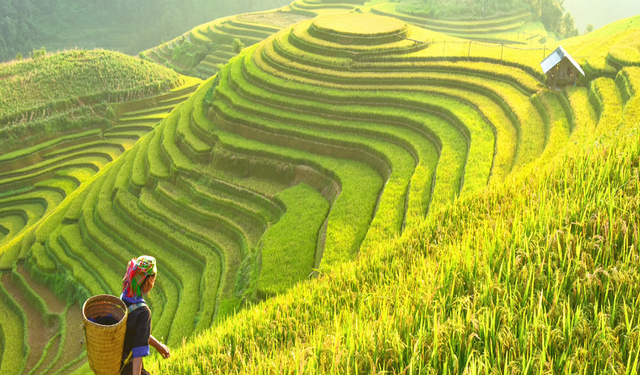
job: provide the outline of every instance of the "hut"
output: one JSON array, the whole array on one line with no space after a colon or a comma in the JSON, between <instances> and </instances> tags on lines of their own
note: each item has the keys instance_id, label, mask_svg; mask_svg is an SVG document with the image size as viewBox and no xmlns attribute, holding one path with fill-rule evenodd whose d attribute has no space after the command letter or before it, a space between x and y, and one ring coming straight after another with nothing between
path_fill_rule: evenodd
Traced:
<instances>
[{"instance_id":1,"label":"hut","mask_svg":"<svg viewBox=\"0 0 640 375\"><path fill-rule=\"evenodd\" d=\"M578 82L579 78L578 74L582 74L583 77L585 74L579 64L560 46L540 63L543 71L547 76L549 86L554 89L570 85L574 85Z\"/></svg>"}]
</instances>

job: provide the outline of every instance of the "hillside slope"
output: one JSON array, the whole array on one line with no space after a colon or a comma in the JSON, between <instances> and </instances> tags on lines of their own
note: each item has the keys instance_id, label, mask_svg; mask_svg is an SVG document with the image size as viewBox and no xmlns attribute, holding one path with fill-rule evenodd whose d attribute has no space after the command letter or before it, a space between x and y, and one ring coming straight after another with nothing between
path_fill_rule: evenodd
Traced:
<instances>
[{"instance_id":1,"label":"hillside slope","mask_svg":"<svg viewBox=\"0 0 640 375\"><path fill-rule=\"evenodd\" d=\"M640 69L632 66L620 68L614 79L603 77L592 80L589 89L573 88L565 90L566 104L544 104L552 107L567 106L569 137L560 143L563 152L527 166L506 181L461 197L452 206L435 208L423 223L410 226L400 239L365 248L355 261L338 266L318 279L299 284L287 293L243 311L185 345L168 360L157 359L151 369L164 373L204 374L215 373L445 373L599 373L615 369L616 373L637 374L639 369L640 325L638 226L640 138ZM550 124L557 123L559 112L548 111ZM590 41L585 38L568 42L575 48ZM307 68L307 74L316 73L316 68ZM327 61L313 61L326 68ZM592 50L592 56L608 54Z\"/></svg>"},{"instance_id":2,"label":"hillside slope","mask_svg":"<svg viewBox=\"0 0 640 375\"><path fill-rule=\"evenodd\" d=\"M157 123L197 87L199 80L180 76L171 70L118 53L98 51L72 51L0 66L4 79L0 80L3 104L0 131L3 137L0 155L0 249L0 276L2 351L0 373L67 373L81 366L85 357L83 347L77 344L83 333L75 328L81 318L80 307L69 303L76 291L65 287L64 280L69 277L62 271L53 274L33 273L25 268L24 260L33 248L32 256L45 261L50 247L35 240L35 228L60 207L69 204L92 179L133 146L139 138L150 132ZM55 270L56 264L52 261L43 266L45 270Z\"/></svg>"},{"instance_id":3,"label":"hillside slope","mask_svg":"<svg viewBox=\"0 0 640 375\"><path fill-rule=\"evenodd\" d=\"M581 84L559 92L547 90L538 64L548 48L511 48L462 39L363 11L350 13L358 4L299 0L289 13L326 14L265 33L206 82L178 77L182 86L143 99L111 106L114 117L94 141L22 150L0 183L39 182L31 189L17 185L0 197L0 269L4 270L0 291L0 326L4 343L0 373L87 373L86 352L75 344L82 332L68 328L78 321L78 304L92 294L118 294L126 261L143 253L157 257L161 276L148 301L153 311L153 334L175 348L189 341L171 360L152 364L159 373L295 372L328 373L391 371L481 373L492 371L591 373L610 366L632 374L637 355L637 227L637 145L639 69L632 51L638 47L632 31L612 32L608 42L597 35L565 41L571 53L593 43L578 59L591 67ZM237 18L224 25L238 31ZM611 59L620 50L627 51L623 58ZM193 30L189 38L204 36Z\"/></svg>"},{"instance_id":4,"label":"hillside slope","mask_svg":"<svg viewBox=\"0 0 640 375\"><path fill-rule=\"evenodd\" d=\"M575 129L570 146L549 164L536 164L506 182L458 200L454 205L430 214L425 222L409 229L401 238L380 245L317 279L303 283L282 295L242 312L188 343L168 360L157 359L150 369L162 373L201 374L232 373L459 373L476 374L499 373L638 373L640 353L640 275L638 243L640 128L639 68L625 68L622 73L632 82L633 94L627 101L604 92L603 106L594 115L582 90L569 90Z\"/></svg>"},{"instance_id":5,"label":"hillside slope","mask_svg":"<svg viewBox=\"0 0 640 375\"><path fill-rule=\"evenodd\" d=\"M105 118L109 116L106 106L100 110L95 109L96 105L103 103L113 103L144 98L169 90L182 82L177 73L159 66L119 53L102 50L84 51L77 50L55 54L45 57L0 65L0 143L3 147L3 154L18 146L22 148L32 145L58 133L73 128L91 128L85 123L74 126L72 121L61 120L60 116L71 117L77 122L82 117L98 122L98 117L90 112L96 111Z\"/></svg>"},{"instance_id":6,"label":"hillside slope","mask_svg":"<svg viewBox=\"0 0 640 375\"><path fill-rule=\"evenodd\" d=\"M100 48L120 51L132 55L174 36L184 30L209 20L234 14L275 8L287 4L289 0L244 0L215 2L200 0L142 0L134 2L115 0L106 3L98 0L59 0L46 2L30 0L13 1L9 0L0 0L0 62L11 60L19 53L26 57L34 49L39 49L43 46L50 51L54 51L77 48L87 49Z\"/></svg>"}]
</instances>

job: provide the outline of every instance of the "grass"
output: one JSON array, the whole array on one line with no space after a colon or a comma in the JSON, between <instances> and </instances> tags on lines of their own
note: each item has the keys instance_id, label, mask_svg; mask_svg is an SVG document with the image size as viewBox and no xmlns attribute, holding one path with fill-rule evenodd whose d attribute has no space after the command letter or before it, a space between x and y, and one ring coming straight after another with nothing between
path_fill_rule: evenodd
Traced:
<instances>
[{"instance_id":1,"label":"grass","mask_svg":"<svg viewBox=\"0 0 640 375\"><path fill-rule=\"evenodd\" d=\"M18 374L23 370L29 353L29 349L27 343L27 324L24 312L6 290L4 286L0 286L0 327L2 331L2 362L0 366L1 373L12 374Z\"/></svg>"},{"instance_id":2,"label":"grass","mask_svg":"<svg viewBox=\"0 0 640 375\"><path fill-rule=\"evenodd\" d=\"M249 215L266 222L276 221L283 215L282 208L269 199L257 193L226 182L224 181L206 178L198 178L198 183L191 180L179 180L178 184L186 183L188 189L193 192L192 198L197 201L201 199L210 204L218 203L227 207L233 207L244 212ZM226 208L216 208L217 211L226 211ZM243 215L237 213L233 215Z\"/></svg>"},{"instance_id":3,"label":"grass","mask_svg":"<svg viewBox=\"0 0 640 375\"><path fill-rule=\"evenodd\" d=\"M459 1L448 2L444 4L429 0L423 1L417 1L405 0L399 2L397 11L425 17L437 19L468 19L472 20L488 18L489 20L497 18L508 18L515 13L517 18L522 13L527 13L531 10L526 2L518 1L492 1L481 3L463 4Z\"/></svg>"},{"instance_id":4,"label":"grass","mask_svg":"<svg viewBox=\"0 0 640 375\"><path fill-rule=\"evenodd\" d=\"M21 212L2 212L0 215L0 226L6 230L6 233L2 233L6 236L11 236L19 232L27 223L28 218Z\"/></svg>"},{"instance_id":5,"label":"grass","mask_svg":"<svg viewBox=\"0 0 640 375\"><path fill-rule=\"evenodd\" d=\"M321 170L329 170L339 178L342 188L341 193L335 202L330 213L323 262L323 266L330 267L353 257L356 253L367 232L374 210L376 201L383 184L382 180L376 172L363 163L314 155L300 151L262 144L229 134L219 132L220 146L254 156L268 156L282 160L289 160L298 164L317 167Z\"/></svg>"},{"instance_id":6,"label":"grass","mask_svg":"<svg viewBox=\"0 0 640 375\"><path fill-rule=\"evenodd\" d=\"M95 278L99 277L99 281L107 294L116 295L120 292L122 285L122 281L119 274L112 269L103 267L104 262L91 251L84 243L80 229L77 225L68 225L63 228L61 232L61 241L65 243L66 250L87 268L90 270L95 270Z\"/></svg>"},{"instance_id":7,"label":"grass","mask_svg":"<svg viewBox=\"0 0 640 375\"><path fill-rule=\"evenodd\" d=\"M458 16L447 19L441 19L419 12L410 11L405 5L392 3L382 3L377 5L373 4L370 10L373 14L395 17L411 24L446 34L462 38L480 40L497 43L518 44L527 44L520 36L520 32L528 32L530 36L537 35L536 40L549 36L544 26L531 22L533 17L531 13L525 9L498 17L475 17L467 19L469 12L465 12L465 16ZM435 12L443 11L441 6Z\"/></svg>"},{"instance_id":8,"label":"grass","mask_svg":"<svg viewBox=\"0 0 640 375\"><path fill-rule=\"evenodd\" d=\"M153 137L149 145L148 158L149 172L149 176L161 179L169 177L170 173L170 170L163 160L161 156L161 149L162 139L165 123L163 122L155 129Z\"/></svg>"},{"instance_id":9,"label":"grass","mask_svg":"<svg viewBox=\"0 0 640 375\"><path fill-rule=\"evenodd\" d=\"M123 192L117 195L119 202L113 206L110 201L105 201L105 194L109 197L112 193L107 182L101 191L102 197L98 203L97 214L105 228L115 234L110 241L117 240L118 244L156 257L166 269L180 281L181 287L195 292L179 294L180 303L177 307L167 340L171 345L181 342L183 337L189 336L193 332L194 322L186 317L195 316L199 306L199 298L200 284L199 276L192 271L202 269L202 265L197 261L192 260L190 255L186 257L183 252L180 257L176 254L159 247L161 241L157 234L143 226L145 222L149 222L150 218L142 213L135 202L133 206L130 204L132 196ZM145 236L139 236L140 231ZM122 212L122 217L118 212ZM175 232L171 235L176 236Z\"/></svg>"},{"instance_id":10,"label":"grass","mask_svg":"<svg viewBox=\"0 0 640 375\"><path fill-rule=\"evenodd\" d=\"M43 245L39 243L35 243L30 250L33 257L39 268L45 272L50 273L55 271L56 267L55 263L52 260L47 254Z\"/></svg>"},{"instance_id":11,"label":"grass","mask_svg":"<svg viewBox=\"0 0 640 375\"><path fill-rule=\"evenodd\" d=\"M150 143L153 138L155 134L151 133L146 136L140 140L136 147L132 151L135 155L135 159L132 172L131 179L131 183L135 186L139 188L144 187L147 183L147 178L148 174L147 167L147 157Z\"/></svg>"},{"instance_id":12,"label":"grass","mask_svg":"<svg viewBox=\"0 0 640 375\"><path fill-rule=\"evenodd\" d=\"M638 38L640 35L640 31L636 31L620 41L619 45L614 46L611 48L607 57L609 61L622 66L636 66L640 65L640 45L638 42Z\"/></svg>"},{"instance_id":13,"label":"grass","mask_svg":"<svg viewBox=\"0 0 640 375\"><path fill-rule=\"evenodd\" d=\"M216 129L215 125L205 118L196 119L197 127L216 136L220 148L227 149L256 157L262 157L267 156L276 160L290 161L296 164L310 165L340 178L342 193L335 203L329 217L328 236L329 240L325 246L325 259L327 266L353 256L366 234L368 223L370 222L378 195L382 186L382 181L372 169L360 163L319 156L291 149L286 149L253 141ZM200 88L207 91L213 83L212 79ZM366 190L359 189L358 186L366 186Z\"/></svg>"},{"instance_id":14,"label":"grass","mask_svg":"<svg viewBox=\"0 0 640 375\"><path fill-rule=\"evenodd\" d=\"M545 112L549 117L549 134L546 147L544 152L539 159L541 163L554 157L561 149L565 147L569 140L571 132L570 117L568 118L566 113L561 103L561 95L548 92L546 92L541 95L541 100L545 108Z\"/></svg>"},{"instance_id":15,"label":"grass","mask_svg":"<svg viewBox=\"0 0 640 375\"><path fill-rule=\"evenodd\" d=\"M11 197L6 198L2 200L2 208L19 209L26 213L28 218L27 225L30 226L34 224L34 220L36 220L48 213L52 211L52 208L59 204L64 198L60 192L52 189L33 189L28 192Z\"/></svg>"},{"instance_id":16,"label":"grass","mask_svg":"<svg viewBox=\"0 0 640 375\"><path fill-rule=\"evenodd\" d=\"M50 239L45 246L63 267L70 270L72 277L77 280L77 282L85 288L89 294L87 296L103 294L109 292L109 289L104 288L104 285L97 280L95 275L86 268L79 262L67 253L68 246L64 241L60 241L61 229L59 228L51 234Z\"/></svg>"},{"instance_id":17,"label":"grass","mask_svg":"<svg viewBox=\"0 0 640 375\"><path fill-rule=\"evenodd\" d=\"M390 34L395 34L405 31L406 25L402 21L390 17L386 18L375 17L369 14L344 14L328 17L323 17L313 21L313 27L326 32L331 33L338 34L343 37L352 35L355 36L376 36Z\"/></svg>"},{"instance_id":18,"label":"grass","mask_svg":"<svg viewBox=\"0 0 640 375\"><path fill-rule=\"evenodd\" d=\"M166 43L148 50L141 52L140 56L145 59L153 61L182 73L200 77L205 80L215 74L218 70L217 63L223 64L237 54L232 51L230 46L234 39L238 39L248 46L259 42L279 30L281 26L275 26L269 21L281 18L287 19L276 10L260 13L255 13L221 18L198 26ZM243 19L261 17L267 22L253 21L248 22Z\"/></svg>"},{"instance_id":19,"label":"grass","mask_svg":"<svg viewBox=\"0 0 640 375\"><path fill-rule=\"evenodd\" d=\"M122 54L101 50L85 51L77 50L58 53L39 60L27 60L14 64L0 64L0 75L10 78L0 80L0 103L1 107L0 118L5 119L44 105L51 105L50 109L57 108L52 103L62 103L80 98L86 100L93 97L106 99L113 95L115 100L117 93L132 93L132 96L138 96L149 89L150 83L167 90L180 80L178 75L174 72Z\"/></svg>"},{"instance_id":20,"label":"grass","mask_svg":"<svg viewBox=\"0 0 640 375\"><path fill-rule=\"evenodd\" d=\"M575 136L579 137L594 131L598 120L595 112L589 101L589 93L587 88L570 88L565 91L564 94L569 101L574 119L574 126L573 131Z\"/></svg>"},{"instance_id":21,"label":"grass","mask_svg":"<svg viewBox=\"0 0 640 375\"><path fill-rule=\"evenodd\" d=\"M370 153L376 152L386 159L387 166L393 171L381 200L391 199L396 202L385 209L378 208L379 213L399 212L400 217L389 220L384 220L385 225L394 224L383 230L393 233L400 229L405 204L403 196L407 189L406 183L410 180L415 166L415 162L405 149L378 141L367 137L353 136L341 129L343 126L341 122L323 123L323 120L317 117L301 114L293 115L280 110L274 107L268 107L256 102L245 102L232 91L228 91L225 84L221 84L215 92L237 112L246 114L243 119L233 120L239 123L249 120L255 126L269 133L280 133L319 143L325 143L327 152L315 151L313 152L337 157L342 153L338 150L330 151L335 145L356 150L360 149ZM369 164L376 169L376 164L367 159L366 156L346 156ZM314 130L325 128L330 124L332 132ZM295 125L295 129L284 126L278 124L290 124ZM397 188L396 184L405 185ZM224 113L232 115L229 111ZM293 104L289 99L289 105ZM390 192L395 190L395 194Z\"/></svg>"},{"instance_id":22,"label":"grass","mask_svg":"<svg viewBox=\"0 0 640 375\"><path fill-rule=\"evenodd\" d=\"M421 225L408 231L404 236L335 269L312 282L302 283L287 293L237 315L180 349L168 361L155 361L149 368L153 371L192 374L237 372L242 373L301 373L444 372L467 371L473 374L507 369L527 373L595 373L613 367L630 374L638 370L638 284L630 281L638 277L635 223L640 186L636 177L640 152L637 123L618 128L619 137L580 140L546 166L536 166L500 186L459 200L452 207L436 212Z\"/></svg>"},{"instance_id":23,"label":"grass","mask_svg":"<svg viewBox=\"0 0 640 375\"><path fill-rule=\"evenodd\" d=\"M126 247L113 240L112 233L107 230L98 217L94 215L100 191L100 185L104 180L95 185L83 203L82 220L78 223L85 243L93 249L94 253L99 254L102 261L113 269L122 269L131 258L135 257L135 253L131 251ZM152 315L153 322L154 336L167 338L172 317L176 310L179 296L178 283L170 273L163 271L163 278L158 280L158 286L164 293L164 298L161 303L152 300L152 306L156 314Z\"/></svg>"},{"instance_id":24,"label":"grass","mask_svg":"<svg viewBox=\"0 0 640 375\"><path fill-rule=\"evenodd\" d=\"M59 191L63 197L70 195L79 185L79 181L72 178L64 177L58 177L39 182L34 185L37 187L41 187L50 188L53 190Z\"/></svg>"},{"instance_id":25,"label":"grass","mask_svg":"<svg viewBox=\"0 0 640 375\"><path fill-rule=\"evenodd\" d=\"M196 90L194 85L152 99L112 106L118 124L85 145L70 137L0 159L18 167L2 171L3 182L25 183L42 178L34 189L12 188L0 198L4 270L23 259L35 276L69 301L82 301L89 293L118 293L125 262L144 252L158 257L161 277L149 300L153 313L154 334L171 344L173 356L169 361L149 360L157 373L527 373L600 373L611 367L628 374L638 370L637 240L638 184L638 71L613 59L614 47L629 48L632 33L615 36L612 44L593 36L594 50L580 61L604 58L605 68L590 69L590 75L604 75L588 85L554 93L544 90L538 69L541 51L499 51L495 46L476 44L394 22L385 32L347 20L374 17L355 14L303 22L244 52ZM277 30L243 24L232 19L200 28L182 42L209 49L206 38L244 35L254 42ZM65 359L76 332L61 325L57 358L40 365L47 372L84 371L80 351ZM338 14L359 4L300 0L292 8ZM395 41L393 33L453 43L444 47ZM172 58L177 44L166 44L157 55ZM106 161L89 170L88 163L100 153ZM566 47L577 51L580 39L572 39ZM48 155L49 159L36 165L34 155ZM228 46L219 50L229 59ZM466 31L478 29L471 21Z\"/></svg>"},{"instance_id":26,"label":"grass","mask_svg":"<svg viewBox=\"0 0 640 375\"><path fill-rule=\"evenodd\" d=\"M10 162L10 161L28 156L36 152L40 151L67 141L74 140L80 138L97 135L100 131L99 129L95 129L75 134L58 138L45 142L44 142L32 147L21 148L21 149L6 153L0 156L0 162Z\"/></svg>"},{"instance_id":27,"label":"grass","mask_svg":"<svg viewBox=\"0 0 640 375\"><path fill-rule=\"evenodd\" d=\"M363 107L348 106L334 108L334 116L337 108L341 112L350 113L359 112L356 116L360 118L366 117L375 120L388 119L393 112L401 122L406 122L406 118L414 116L411 111L420 110L437 115L453 125L452 130L446 131L441 124L429 129L446 149L452 144L457 145L457 151L464 152L460 141L451 142L452 137L456 137L456 131L465 135L471 129L471 135L476 141L471 144L468 174L469 189L473 190L473 184L480 178L488 179L490 165L482 165L479 161L490 161L492 157L477 157L478 153L488 152L493 153L493 141L486 140L492 133L484 119L479 119L472 109L443 97L428 95L415 95L400 92L404 87L398 87L394 84L403 84L396 78L391 78L393 85L384 85L384 74L379 74L380 81L373 77L356 81L353 76L349 85L345 75L344 84L334 84L327 81L335 77L331 71L325 70L322 77L318 76L312 79L294 74L284 74L269 66L268 72L286 82L281 83L273 77L259 80L273 86L277 85L280 92L302 92L307 96L315 98L321 97L323 102L330 101L334 104L338 104L337 96L349 102L357 102ZM390 109L370 108L375 102L375 105L406 107L411 108L402 112L398 110L391 112ZM251 61L246 60L245 66L248 72L255 69L251 67ZM306 106L322 107L326 103L315 103ZM381 90L390 91L383 96L379 95ZM320 90L317 86L323 86L330 90ZM259 67L266 71L266 66L260 63ZM306 69L297 64L294 69ZM320 69L306 68L315 70L319 73ZM256 52L253 57L261 56ZM289 64L290 68L294 66L293 62ZM367 84L359 83L366 80ZM256 63L261 60L256 57ZM530 121L536 121L534 116ZM453 170L445 167L447 171ZM392 92L395 88L398 92ZM310 91L315 92L311 96Z\"/></svg>"},{"instance_id":28,"label":"grass","mask_svg":"<svg viewBox=\"0 0 640 375\"><path fill-rule=\"evenodd\" d=\"M11 274L11 281L22 295L33 307L40 315L45 326L50 327L54 326L59 321L59 315L51 312L43 298L34 291L22 275L14 269Z\"/></svg>"},{"instance_id":29,"label":"grass","mask_svg":"<svg viewBox=\"0 0 640 375\"><path fill-rule=\"evenodd\" d=\"M172 171L188 172L194 168L194 164L178 147L176 141L176 131L183 106L179 105L175 111L168 117L165 123L162 135L162 144L161 155L171 166ZM188 117L191 114L187 113Z\"/></svg>"},{"instance_id":30,"label":"grass","mask_svg":"<svg viewBox=\"0 0 640 375\"><path fill-rule=\"evenodd\" d=\"M311 25L315 25L318 21L306 21L300 23L293 27L289 36L289 42L296 47L313 53L330 56L343 57L349 57L356 56L360 58L372 55L379 55L385 53L407 53L419 50L427 46L413 41L394 37L392 41L382 37L378 44L346 44L335 41L316 38L310 32ZM411 36L420 39L423 37L424 33L420 32L420 29L415 29ZM349 14L347 15L351 18L357 17L353 22L357 24L359 17ZM355 35L360 31L353 25ZM383 18L379 16L373 16L371 17ZM327 18L322 16L321 20ZM333 18L333 16L328 16L328 18Z\"/></svg>"},{"instance_id":31,"label":"grass","mask_svg":"<svg viewBox=\"0 0 640 375\"><path fill-rule=\"evenodd\" d=\"M613 136L613 131L618 128L622 120L622 110L623 108L622 99L614 81L608 78L603 77L593 81L590 88L590 98L594 107L599 115L599 119L596 130L596 134L604 135ZM596 104L593 103L595 99Z\"/></svg>"},{"instance_id":32,"label":"grass","mask_svg":"<svg viewBox=\"0 0 640 375\"><path fill-rule=\"evenodd\" d=\"M36 145L2 155L3 166L1 174L3 186L17 186L33 190L31 195L12 194L1 200L3 204L15 204L13 198L23 199L32 197L47 204L47 211L35 216L31 215L27 225L22 231L3 236L0 253L12 248L12 255L4 257L9 262L15 257L15 246L36 222L55 210L65 197L70 197L80 184L88 180L111 161L118 158L124 151L132 146L131 141L124 137L113 137L113 140L97 141L101 129L87 130L82 128L75 133L56 134L56 129L52 128L42 133L45 140ZM21 87L25 96L37 86L41 89L33 101L55 100L54 95L77 95L74 100L131 100L172 88L175 83L182 82L180 77L174 82L165 82L154 88L146 87L156 81L163 69L139 67L127 67L135 61L140 64L139 60L104 51L75 51L72 53L50 56L50 60L46 63L35 62L24 65L29 69L34 68L32 72L23 71L25 67L19 64L2 67L15 70L15 79L21 78L25 83ZM117 80L117 69L126 70L125 77L134 88L137 82L140 90L128 91L121 95L117 92L101 86L91 79L86 80L92 87L83 87L80 82L75 81L56 94L53 89L40 81L52 79L49 75L57 74L58 85L63 85L76 74L75 79L82 82L82 75L91 72L98 76L106 74ZM165 94L172 97L190 89L198 80L188 79L183 87ZM50 102L44 117L56 111L67 111L66 104L61 107L55 102ZM139 103L118 105L136 108ZM91 90L95 90L105 98L94 95ZM96 110L93 116L101 116L102 112ZM132 78L137 74L140 80L135 82ZM65 74L60 73L59 69L68 69ZM93 120L89 120L89 127L94 127ZM163 100L164 95L159 95L156 100ZM146 129L140 133L146 134L151 128ZM168 77L174 77L175 73L168 73ZM23 126L30 126L31 122L26 122ZM30 141L23 140L27 146ZM12 86L6 85L7 90ZM56 194L61 197L52 197Z\"/></svg>"},{"instance_id":33,"label":"grass","mask_svg":"<svg viewBox=\"0 0 640 375\"><path fill-rule=\"evenodd\" d=\"M203 101L206 92L201 90L198 96L194 95L191 99L187 101L182 109L181 117L178 123L177 132L178 136L182 139L192 152L198 155L206 155L211 152L211 146L198 138L196 134L193 133L191 126L193 107L195 101Z\"/></svg>"},{"instance_id":34,"label":"grass","mask_svg":"<svg viewBox=\"0 0 640 375\"><path fill-rule=\"evenodd\" d=\"M276 196L287 207L287 211L279 221L268 229L262 238L262 266L257 285L257 291L265 295L273 295L285 292L298 282L307 279L312 272L316 256L315 252L319 238L321 234L320 230L327 216L330 207L328 203L317 191L305 184L301 184L286 190Z\"/></svg>"},{"instance_id":35,"label":"grass","mask_svg":"<svg viewBox=\"0 0 640 375\"><path fill-rule=\"evenodd\" d=\"M242 245L245 247L251 247L256 245L271 221L263 211L253 211L247 207L247 202L239 198L232 200L223 199L208 192L207 186L201 186L192 180L181 180L177 186L181 189L177 202L182 205L188 205L194 208L198 212L208 212L204 216L218 217L223 223L228 223L231 228L234 228L235 235L241 234L244 238L242 241L247 241ZM177 190L176 187L170 186L170 190Z\"/></svg>"},{"instance_id":36,"label":"grass","mask_svg":"<svg viewBox=\"0 0 640 375\"><path fill-rule=\"evenodd\" d=\"M312 18L321 15L330 15L343 13L351 11L355 8L364 3L364 1L336 1L326 2L310 0L296 0L289 5L292 13L305 16Z\"/></svg>"},{"instance_id":37,"label":"grass","mask_svg":"<svg viewBox=\"0 0 640 375\"><path fill-rule=\"evenodd\" d=\"M224 287L228 285L230 276L235 276L234 267L239 261L240 250L238 245L222 234L218 227L211 227L184 217L182 213L171 209L167 201L155 200L148 194L143 194L140 198L140 205L143 213L153 218L144 220L145 228L156 233L166 233L172 230L179 232L187 239L181 238L177 233L172 236L171 241L178 251L182 251L185 255L192 256L204 263L201 276L201 287L199 294L189 298L183 297L181 303L194 303L200 298L198 312L195 316L195 323L194 332L200 332L204 328L209 327L215 311L220 299L229 295L219 295L226 291ZM180 207L190 216L194 214ZM188 337L189 333L183 332L183 336ZM176 339L183 339L178 335ZM175 338L175 333L171 333Z\"/></svg>"}]
</instances>

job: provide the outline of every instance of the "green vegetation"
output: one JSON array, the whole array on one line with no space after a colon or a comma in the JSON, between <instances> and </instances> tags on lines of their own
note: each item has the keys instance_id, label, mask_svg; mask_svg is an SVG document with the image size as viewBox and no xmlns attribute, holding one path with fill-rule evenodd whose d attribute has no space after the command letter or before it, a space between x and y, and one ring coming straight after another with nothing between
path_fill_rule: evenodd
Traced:
<instances>
[{"instance_id":1,"label":"green vegetation","mask_svg":"<svg viewBox=\"0 0 640 375\"><path fill-rule=\"evenodd\" d=\"M235 38L232 43L232 48L235 53L240 53L244 47L245 47L243 42L240 39L236 38Z\"/></svg>"},{"instance_id":2,"label":"green vegetation","mask_svg":"<svg viewBox=\"0 0 640 375\"><path fill-rule=\"evenodd\" d=\"M530 13L532 10L549 31L552 31L565 38L579 35L572 15L563 8L563 1L553 0L493 0L471 1L407 0L398 0L397 12L437 19L460 20L492 20L525 13Z\"/></svg>"},{"instance_id":3,"label":"green vegetation","mask_svg":"<svg viewBox=\"0 0 640 375\"><path fill-rule=\"evenodd\" d=\"M7 267L24 253L16 246L34 225L51 213L84 182L129 149L140 135L151 131L158 118L144 114L157 112L157 101L164 111L170 111L178 102L168 105L159 102L174 99L194 90L198 80L182 77L164 68L117 53L97 50L93 51L72 51L49 56L39 61L29 60L14 64L0 65L3 74L10 74L0 84L3 105L1 135L9 137L2 140L3 149L10 151L0 156L0 186L7 192L0 197L0 207L12 210L7 213L0 210L0 217L5 217L0 245L13 248L1 257L2 268ZM123 131L130 117L140 118L135 126L137 130L134 140ZM50 272L51 266L46 255L39 252L43 267ZM178 90L171 89L178 84L183 84Z\"/></svg>"},{"instance_id":4,"label":"green vegetation","mask_svg":"<svg viewBox=\"0 0 640 375\"><path fill-rule=\"evenodd\" d=\"M266 38L284 27L295 23L307 17L285 12L281 10L261 13L256 13L224 18L198 26L183 35L152 49L140 53L140 57L159 63L182 73L199 77L205 79L210 77L220 70L220 66L236 55L246 46L252 45Z\"/></svg>"},{"instance_id":5,"label":"green vegetation","mask_svg":"<svg viewBox=\"0 0 640 375\"><path fill-rule=\"evenodd\" d=\"M640 188L635 177L639 155L637 123L624 128L620 138L599 141L606 143L584 148L576 147L548 167L539 167L505 185L459 202L404 236L314 282L298 286L291 293L244 312L189 344L170 361L157 361L153 370L191 374L236 372L263 372L275 367L286 373L403 371L453 371L467 368L470 373L484 373L508 368L533 374L547 369L556 372L598 372L612 365L628 373L637 372L638 360L636 328L638 314L637 283L627 283L638 276L634 234L626 230L638 211L636 199ZM599 236L606 229L606 237Z\"/></svg>"},{"instance_id":6,"label":"green vegetation","mask_svg":"<svg viewBox=\"0 0 640 375\"><path fill-rule=\"evenodd\" d=\"M286 190L277 196L287 208L287 211L280 221L268 230L263 237L262 252L263 264L257 286L258 291L266 295L271 295L285 292L298 282L309 277L312 271L315 260L315 253L320 235L320 231L329 210L329 206L325 199L308 185L298 185L297 187Z\"/></svg>"},{"instance_id":7,"label":"green vegetation","mask_svg":"<svg viewBox=\"0 0 640 375\"><path fill-rule=\"evenodd\" d=\"M3 78L0 87L2 110L0 114L3 124L18 114L47 104L52 105L51 110L56 109L55 105L64 106L69 100L117 101L142 98L155 88L155 94L168 89L180 81L176 73L128 56L103 50L84 51L74 50L48 56L38 61L30 60L18 63L0 64L0 72Z\"/></svg>"},{"instance_id":8,"label":"green vegetation","mask_svg":"<svg viewBox=\"0 0 640 375\"><path fill-rule=\"evenodd\" d=\"M476 20L448 20L401 13L392 2L298 0L281 10L232 16L201 25L134 58L98 51L75 51L1 66L14 68L26 63L50 72L78 69L90 79L62 74L68 85L24 71L17 72L28 85L15 94L5 128L41 126L51 132L0 155L0 260L5 307L13 312L0 320L17 334L11 353L2 345L2 367L12 373L83 373L87 371L81 339L78 304L94 293L118 294L125 265L132 258L146 253L158 258L161 276L148 301L153 311L153 334L172 346L170 361L147 363L157 373L472 373L599 373L610 367L632 375L638 363L636 266L637 172L640 70L636 66L638 44L633 19L562 42L588 72L577 86L553 92L548 89L538 63L556 46L552 36L524 10ZM74 63L89 56L100 63L84 71ZM207 77L205 82L178 73Z\"/></svg>"},{"instance_id":9,"label":"green vegetation","mask_svg":"<svg viewBox=\"0 0 640 375\"><path fill-rule=\"evenodd\" d=\"M184 1L168 0L144 0L134 3L118 0L107 3L95 0L82 1L74 0L58 0L45 3L33 0L23 0L16 2L9 0L1 0L0 8L0 61L11 60L18 52L25 56L34 49L39 49L44 45L48 51L54 51L79 47L84 49L97 47L120 51L132 55L157 43L162 39L168 39L195 25L232 14L270 9L288 4L289 0L263 0L259 2L249 0L215 3L202 0L188 0Z\"/></svg>"},{"instance_id":10,"label":"green vegetation","mask_svg":"<svg viewBox=\"0 0 640 375\"><path fill-rule=\"evenodd\" d=\"M44 58L0 65L0 109L0 144L9 149L42 142L70 132L79 132L88 128L108 128L116 116L111 103L135 100L165 92L182 82L176 73L134 58L117 53L99 50L93 51L71 51L57 54Z\"/></svg>"},{"instance_id":11,"label":"green vegetation","mask_svg":"<svg viewBox=\"0 0 640 375\"><path fill-rule=\"evenodd\" d=\"M29 354L29 348L26 342L28 328L24 311L8 293L4 287L0 284L0 321L2 349L2 362L0 366L1 373L14 374L20 374L24 368L26 359Z\"/></svg>"},{"instance_id":12,"label":"green vegetation","mask_svg":"<svg viewBox=\"0 0 640 375\"><path fill-rule=\"evenodd\" d=\"M398 0L399 6L397 11L410 14L423 15L434 18L449 19L476 19L489 18L504 15L509 15L517 12L528 11L531 9L524 0L511 0L465 1L458 0L454 1L422 0Z\"/></svg>"},{"instance_id":13,"label":"green vegetation","mask_svg":"<svg viewBox=\"0 0 640 375\"><path fill-rule=\"evenodd\" d=\"M575 27L575 22L573 17L570 12L565 12L565 9L563 5L564 0L524 0L531 5L535 13L540 19L547 29L555 32L559 35L565 38L569 38L579 35L579 31Z\"/></svg>"}]
</instances>

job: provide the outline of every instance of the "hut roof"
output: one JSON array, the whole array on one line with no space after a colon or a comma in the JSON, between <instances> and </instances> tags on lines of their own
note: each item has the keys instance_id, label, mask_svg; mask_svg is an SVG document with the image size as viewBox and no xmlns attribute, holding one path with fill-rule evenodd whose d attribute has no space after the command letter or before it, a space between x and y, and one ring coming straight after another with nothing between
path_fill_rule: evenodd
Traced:
<instances>
[{"instance_id":1,"label":"hut roof","mask_svg":"<svg viewBox=\"0 0 640 375\"><path fill-rule=\"evenodd\" d=\"M568 52L561 47L563 46L560 46L552 53L542 62L540 64L545 74L552 68L555 66L565 58L567 58L576 69L584 76L585 74L579 64L570 56Z\"/></svg>"}]
</instances>

